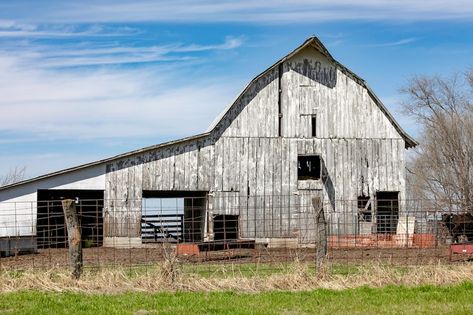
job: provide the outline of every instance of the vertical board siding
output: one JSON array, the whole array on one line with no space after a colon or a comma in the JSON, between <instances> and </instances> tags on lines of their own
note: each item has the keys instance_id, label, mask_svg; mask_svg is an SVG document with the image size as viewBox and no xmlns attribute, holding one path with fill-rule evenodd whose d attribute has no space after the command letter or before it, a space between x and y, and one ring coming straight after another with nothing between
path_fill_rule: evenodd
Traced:
<instances>
[{"instance_id":1,"label":"vertical board siding","mask_svg":"<svg viewBox=\"0 0 473 315\"><path fill-rule=\"evenodd\" d=\"M118 236L126 234L122 226L128 228L139 221L139 216L132 213L140 210L142 190L164 190L207 191L213 193L208 207L212 214L227 214L240 215L240 236L245 238L296 237L302 242L310 242L314 240L312 198L319 197L324 203L328 217L334 222L330 228L342 233L354 233L356 216L347 215L356 209L356 198L360 195L374 197L378 190L399 191L402 199L405 195L404 163L404 140L364 88L312 48L307 48L283 63L282 83L279 87L277 67L259 78L239 97L210 134L205 138L175 144L115 161L107 165L106 186L106 236ZM320 154L324 172L317 189L298 189L297 158L299 154ZM282 137L278 137L278 106L279 88L281 89ZM313 138L311 132L311 115L317 116L317 137ZM140 231L132 228L131 234L136 235ZM352 199L352 203L340 202Z\"/></svg>"},{"instance_id":2,"label":"vertical board siding","mask_svg":"<svg viewBox=\"0 0 473 315\"><path fill-rule=\"evenodd\" d=\"M319 138L401 138L398 132L368 93L366 89L343 73L340 69L336 69L334 65L330 64L327 58L318 53L312 48L307 48L286 62L282 85L286 92L283 99L283 118L286 128L282 128L285 137L307 137L307 119L306 115L315 114L320 114L319 120L321 125ZM335 86L311 73L336 73Z\"/></svg>"}]
</instances>

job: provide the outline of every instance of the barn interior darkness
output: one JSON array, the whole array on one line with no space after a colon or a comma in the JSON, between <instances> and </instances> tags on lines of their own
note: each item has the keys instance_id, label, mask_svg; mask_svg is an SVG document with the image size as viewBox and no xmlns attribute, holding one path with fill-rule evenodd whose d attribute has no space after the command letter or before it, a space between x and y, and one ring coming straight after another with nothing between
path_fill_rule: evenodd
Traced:
<instances>
[{"instance_id":1,"label":"barn interior darkness","mask_svg":"<svg viewBox=\"0 0 473 315\"><path fill-rule=\"evenodd\" d=\"M81 232L82 246L89 247L101 246L103 242L103 208L104 190L38 190L38 195L37 200L38 204L37 219L37 242L39 248L62 248L67 247L67 233L62 206L62 200L67 199L72 199L76 200L76 209L81 228Z\"/></svg>"},{"instance_id":2,"label":"barn interior darkness","mask_svg":"<svg viewBox=\"0 0 473 315\"><path fill-rule=\"evenodd\" d=\"M393 234L397 233L396 232L399 216L399 192L379 191L376 194L376 209L377 229L377 233Z\"/></svg>"},{"instance_id":3,"label":"barn interior darkness","mask_svg":"<svg viewBox=\"0 0 473 315\"><path fill-rule=\"evenodd\" d=\"M319 155L299 155L298 158L298 180L316 180L320 179L321 175L321 160Z\"/></svg>"}]
</instances>

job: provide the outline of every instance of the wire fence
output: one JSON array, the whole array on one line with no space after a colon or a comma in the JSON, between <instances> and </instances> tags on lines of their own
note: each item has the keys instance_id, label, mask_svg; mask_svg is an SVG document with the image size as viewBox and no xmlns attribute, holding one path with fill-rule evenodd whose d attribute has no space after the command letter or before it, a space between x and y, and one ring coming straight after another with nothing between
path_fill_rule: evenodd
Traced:
<instances>
[{"instance_id":1,"label":"wire fence","mask_svg":"<svg viewBox=\"0 0 473 315\"><path fill-rule=\"evenodd\" d=\"M344 266L377 263L398 265L449 264L468 261L473 254L473 214L458 210L436 209L431 202L424 200L371 199L362 197L355 200L340 200L314 203L314 199L292 196L264 196L238 197L234 200L216 198L212 196L192 197L145 198L141 200L128 200L76 199L75 206L79 219L85 268L159 266L170 259L184 270L192 268L211 273L223 265L272 270L280 269L296 261L316 266L318 248L323 237L328 245L324 260L331 265ZM61 200L45 200L32 202L0 203L0 269L68 267L67 232ZM325 220L322 237L316 215L317 204L322 208Z\"/></svg>"}]
</instances>

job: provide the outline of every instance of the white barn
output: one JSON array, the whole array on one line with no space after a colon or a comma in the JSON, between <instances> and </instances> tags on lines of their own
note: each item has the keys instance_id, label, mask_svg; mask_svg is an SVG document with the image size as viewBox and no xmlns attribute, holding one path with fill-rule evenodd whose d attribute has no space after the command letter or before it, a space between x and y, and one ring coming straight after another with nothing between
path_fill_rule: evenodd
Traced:
<instances>
[{"instance_id":1,"label":"white barn","mask_svg":"<svg viewBox=\"0 0 473 315\"><path fill-rule=\"evenodd\" d=\"M94 233L100 234L100 245L109 246L127 245L134 246L142 243L144 200L174 198L182 205L184 219L189 216L189 197L202 198L202 202L193 205L199 210L198 221L192 228L197 240L203 241L216 239L215 218L236 220L232 237L254 239L296 238L299 243L312 242L314 238L309 211L312 198L318 198L323 202L326 215L329 219L354 224L345 224L348 233L369 233L378 229L392 229L392 224L381 220L381 202L388 199L398 213L405 198L405 150L416 145L415 141L402 129L364 80L336 61L316 37L312 37L252 80L215 121L207 131L198 135L129 152L109 158L30 179L0 188L0 238L4 241L14 238L32 246L50 232L39 228L41 220L45 220L44 207L52 200L66 198L95 199L97 221ZM365 219L353 214L361 206ZM360 230L360 219L365 226Z\"/></svg>"}]
</instances>

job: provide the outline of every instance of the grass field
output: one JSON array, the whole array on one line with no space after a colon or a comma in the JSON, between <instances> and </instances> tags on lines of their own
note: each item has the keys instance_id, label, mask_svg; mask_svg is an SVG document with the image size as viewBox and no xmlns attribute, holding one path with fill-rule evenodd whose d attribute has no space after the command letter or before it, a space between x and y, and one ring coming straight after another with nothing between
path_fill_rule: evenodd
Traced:
<instances>
[{"instance_id":1,"label":"grass field","mask_svg":"<svg viewBox=\"0 0 473 315\"><path fill-rule=\"evenodd\" d=\"M320 289L302 292L271 292L255 293L215 292L208 293L195 292L158 293L152 294L136 292L132 293L112 294L57 293L33 291L16 292L0 294L0 314L144 314L473 314L473 282L465 282L457 285L440 287L434 286L407 287L399 286L390 286L382 288L374 288L362 287L353 289L335 290Z\"/></svg>"},{"instance_id":2,"label":"grass field","mask_svg":"<svg viewBox=\"0 0 473 315\"><path fill-rule=\"evenodd\" d=\"M331 264L320 274L316 274L313 265L296 262L280 265L259 264L203 265L196 264L149 266L130 268L86 269L80 280L71 279L70 272L63 268L52 269L0 270L0 314L228 314L446 314L473 314L473 263L445 265L441 264L418 266L396 266L377 263L362 265L343 265Z\"/></svg>"}]
</instances>

